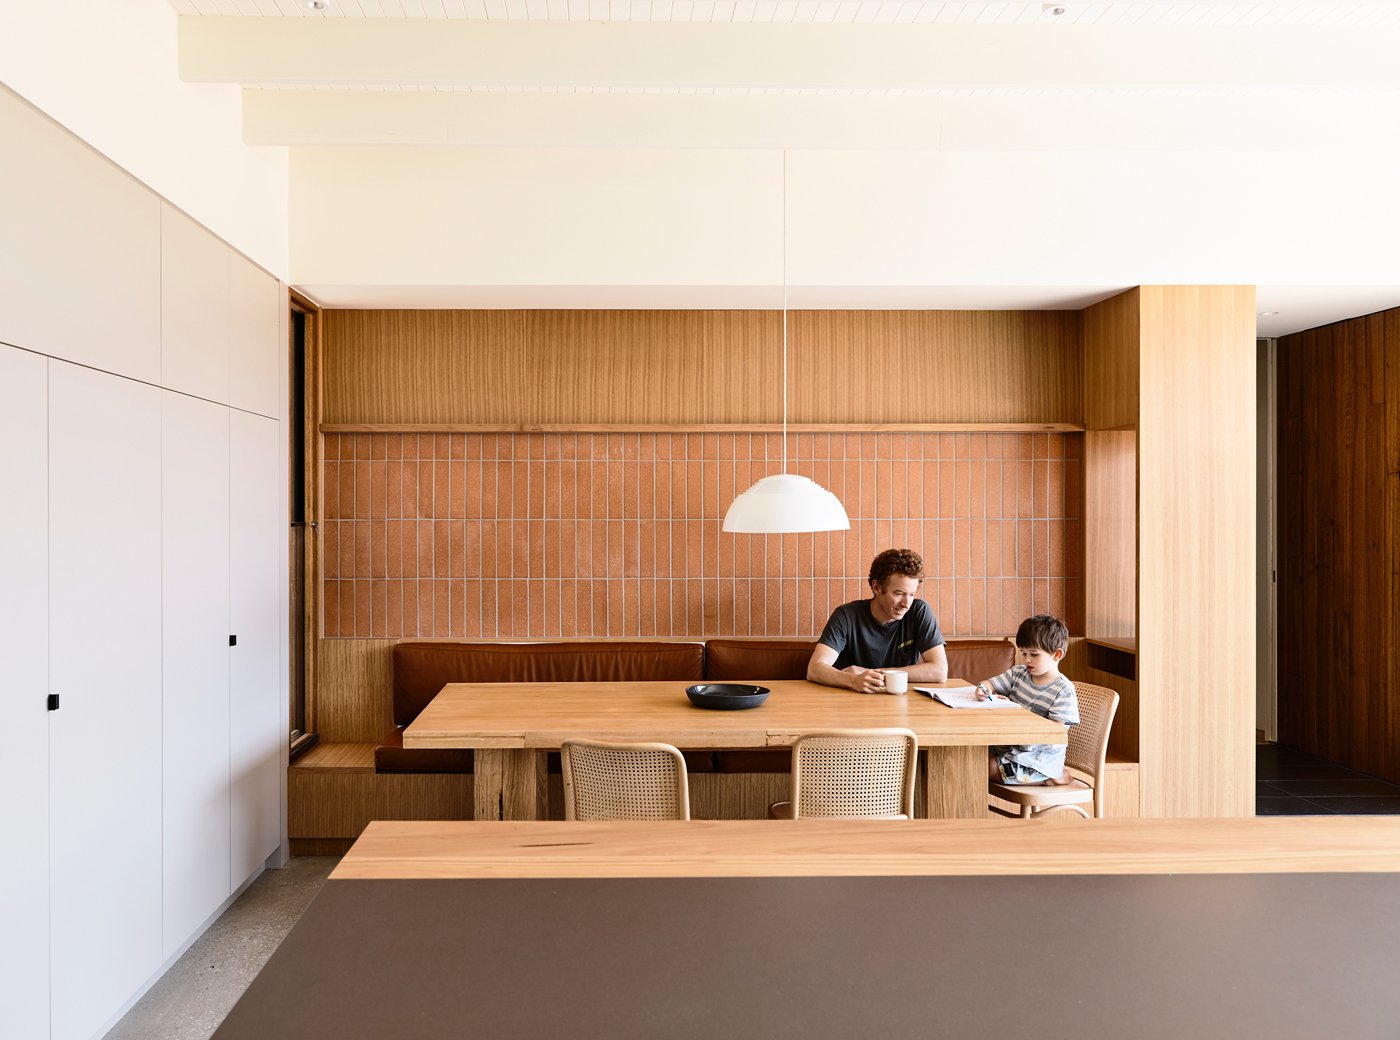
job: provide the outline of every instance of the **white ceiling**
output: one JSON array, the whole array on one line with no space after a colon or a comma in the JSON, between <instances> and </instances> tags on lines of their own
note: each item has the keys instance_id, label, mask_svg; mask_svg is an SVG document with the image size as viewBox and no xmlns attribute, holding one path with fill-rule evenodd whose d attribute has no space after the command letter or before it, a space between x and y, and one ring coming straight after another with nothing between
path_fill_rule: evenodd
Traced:
<instances>
[{"instance_id":1,"label":"white ceiling","mask_svg":"<svg viewBox=\"0 0 1400 1040\"><path fill-rule=\"evenodd\" d=\"M294 148L667 149L1061 152L1259 153L1287 164L1290 152L1400 151L1400 0L1154 2L995 2L615 0L329 0L319 12L300 0L168 0L180 16L181 76L188 81L242 85L246 142ZM766 291L761 285L540 286L307 284L330 304L350 306L749 306ZM1078 307L1122 287L1100 281L1088 286L794 286L793 306L899 306ZM1277 335L1400 303L1400 285L1259 285L1260 335ZM996 206L991 196L966 204ZM1302 273L1317 282L1316 263Z\"/></svg>"},{"instance_id":2,"label":"white ceiling","mask_svg":"<svg viewBox=\"0 0 1400 1040\"><path fill-rule=\"evenodd\" d=\"M1073 0L1051 5L1041 2L946 2L942 0L767 0L763 2L728 0L327 0L323 9L315 10L303 0L169 0L179 14L207 16L355 18L566 20L762 23L862 23L1023 24L1052 21L1060 24L1229 26L1290 25L1335 25L1368 26L1400 24L1400 11L1394 3L1371 0L1307 0L1303 2L1257 2L1253 0L1212 0L1208 2L1161 2L1157 0ZM1062 14L1051 14L1046 7L1064 7Z\"/></svg>"}]
</instances>

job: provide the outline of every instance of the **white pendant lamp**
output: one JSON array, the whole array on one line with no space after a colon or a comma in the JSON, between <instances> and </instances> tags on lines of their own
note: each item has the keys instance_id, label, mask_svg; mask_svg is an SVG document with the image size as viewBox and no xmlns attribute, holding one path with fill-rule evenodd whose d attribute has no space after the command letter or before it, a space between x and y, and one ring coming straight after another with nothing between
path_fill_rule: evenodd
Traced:
<instances>
[{"instance_id":1,"label":"white pendant lamp","mask_svg":"<svg viewBox=\"0 0 1400 1040\"><path fill-rule=\"evenodd\" d=\"M786 472L787 395L787 348L788 344L786 254L786 178L787 154L783 151L782 234L782 453L781 472L763 478L735 498L725 515L722 531L735 533L777 534L848 530L850 525L846 512L836 496L807 477Z\"/></svg>"}]
</instances>

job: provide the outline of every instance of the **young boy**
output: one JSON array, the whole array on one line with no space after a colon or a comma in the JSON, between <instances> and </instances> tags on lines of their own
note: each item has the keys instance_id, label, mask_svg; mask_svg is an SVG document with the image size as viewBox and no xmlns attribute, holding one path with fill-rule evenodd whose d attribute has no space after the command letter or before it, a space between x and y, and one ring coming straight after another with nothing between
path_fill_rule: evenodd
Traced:
<instances>
[{"instance_id":1,"label":"young boy","mask_svg":"<svg viewBox=\"0 0 1400 1040\"><path fill-rule=\"evenodd\" d=\"M1018 628L1015 640L1020 663L977 686L978 700L1002 694L1041 716L1068 726L1079 724L1076 690L1072 682L1060 674L1058 666L1068 647L1068 631L1063 621L1051 615L1038 615L1025 619ZM991 747L989 775L992 780L1017 785L1047 784L1062 785L1071 781L1065 770L1065 745L1038 744L1032 745Z\"/></svg>"}]
</instances>

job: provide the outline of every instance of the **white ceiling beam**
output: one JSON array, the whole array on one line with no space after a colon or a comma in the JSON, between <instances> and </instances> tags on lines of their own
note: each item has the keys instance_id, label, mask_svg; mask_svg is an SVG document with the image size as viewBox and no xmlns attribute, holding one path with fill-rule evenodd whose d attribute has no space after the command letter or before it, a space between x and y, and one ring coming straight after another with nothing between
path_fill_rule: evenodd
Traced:
<instances>
[{"instance_id":1,"label":"white ceiling beam","mask_svg":"<svg viewBox=\"0 0 1400 1040\"><path fill-rule=\"evenodd\" d=\"M1315 26L1222 27L1057 25L784 24L247 18L180 17L180 75L192 82L359 85L589 84L846 90L868 88L1217 88L1400 87L1400 29Z\"/></svg>"},{"instance_id":2,"label":"white ceiling beam","mask_svg":"<svg viewBox=\"0 0 1400 1040\"><path fill-rule=\"evenodd\" d=\"M258 145L453 145L471 147L572 147L774 149L1095 149L1109 141L1116 150L1335 149L1400 149L1400 98L1390 93L1286 93L1254 95L906 96L723 95L333 91L248 89L243 104L245 142Z\"/></svg>"}]
</instances>

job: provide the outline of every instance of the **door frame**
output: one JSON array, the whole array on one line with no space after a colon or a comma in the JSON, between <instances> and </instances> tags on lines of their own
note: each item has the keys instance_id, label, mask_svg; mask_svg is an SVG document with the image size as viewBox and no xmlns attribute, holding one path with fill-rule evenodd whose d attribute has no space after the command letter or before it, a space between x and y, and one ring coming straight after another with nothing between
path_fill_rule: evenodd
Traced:
<instances>
[{"instance_id":1,"label":"door frame","mask_svg":"<svg viewBox=\"0 0 1400 1040\"><path fill-rule=\"evenodd\" d=\"M1277 339L1259 339L1257 370L1257 485L1256 618L1256 727L1266 741L1276 742L1278 738L1277 639L1278 616L1277 569Z\"/></svg>"}]
</instances>

